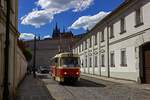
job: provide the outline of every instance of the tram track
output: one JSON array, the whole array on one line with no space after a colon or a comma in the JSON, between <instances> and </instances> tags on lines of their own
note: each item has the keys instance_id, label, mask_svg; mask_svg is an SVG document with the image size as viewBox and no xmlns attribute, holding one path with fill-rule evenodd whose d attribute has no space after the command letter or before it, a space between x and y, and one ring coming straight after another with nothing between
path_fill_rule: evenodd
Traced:
<instances>
[{"instance_id":1,"label":"tram track","mask_svg":"<svg viewBox=\"0 0 150 100\"><path fill-rule=\"evenodd\" d=\"M62 85L63 88L70 94L71 94L72 97L76 99L75 95L73 94L71 90L66 87L67 86Z\"/></svg>"}]
</instances>

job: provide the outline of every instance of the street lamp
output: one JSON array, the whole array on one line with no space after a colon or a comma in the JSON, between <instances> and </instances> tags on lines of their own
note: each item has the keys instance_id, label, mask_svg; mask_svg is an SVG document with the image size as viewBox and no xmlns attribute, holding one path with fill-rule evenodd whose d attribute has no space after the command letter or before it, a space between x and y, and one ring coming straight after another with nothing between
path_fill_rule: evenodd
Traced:
<instances>
[{"instance_id":1,"label":"street lamp","mask_svg":"<svg viewBox=\"0 0 150 100\"><path fill-rule=\"evenodd\" d=\"M33 58L33 68L32 69L33 73L33 77L36 78L36 34L34 37L34 45Z\"/></svg>"}]
</instances>

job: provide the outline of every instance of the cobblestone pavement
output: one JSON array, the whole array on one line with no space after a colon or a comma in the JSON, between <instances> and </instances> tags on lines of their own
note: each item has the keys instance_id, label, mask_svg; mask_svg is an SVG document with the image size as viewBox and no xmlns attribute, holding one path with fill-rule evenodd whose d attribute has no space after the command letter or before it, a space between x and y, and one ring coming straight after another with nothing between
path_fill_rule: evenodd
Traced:
<instances>
[{"instance_id":1,"label":"cobblestone pavement","mask_svg":"<svg viewBox=\"0 0 150 100\"><path fill-rule=\"evenodd\" d=\"M42 79L47 87L50 93L54 99L59 100L150 100L150 91L148 90L140 89L117 83L110 82L96 79L92 78L84 77L82 75L80 82L78 82L74 84L68 84L68 83L61 85L59 84L55 81L49 78L50 79ZM90 81L91 80L93 81Z\"/></svg>"},{"instance_id":2,"label":"cobblestone pavement","mask_svg":"<svg viewBox=\"0 0 150 100\"><path fill-rule=\"evenodd\" d=\"M15 100L54 100L49 93L45 85L44 84L39 78L35 79L34 80L33 76L26 76L26 77L20 86L17 92L17 99Z\"/></svg>"}]
</instances>

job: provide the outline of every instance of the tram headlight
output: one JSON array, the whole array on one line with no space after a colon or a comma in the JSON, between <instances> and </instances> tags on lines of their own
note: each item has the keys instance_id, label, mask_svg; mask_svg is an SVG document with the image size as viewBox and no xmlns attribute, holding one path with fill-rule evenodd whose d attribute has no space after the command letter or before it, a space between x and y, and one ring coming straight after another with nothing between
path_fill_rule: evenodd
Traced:
<instances>
[{"instance_id":1,"label":"tram headlight","mask_svg":"<svg viewBox=\"0 0 150 100\"><path fill-rule=\"evenodd\" d=\"M64 72L64 75L67 75L67 72Z\"/></svg>"},{"instance_id":2,"label":"tram headlight","mask_svg":"<svg viewBox=\"0 0 150 100\"><path fill-rule=\"evenodd\" d=\"M79 72L76 72L77 75L79 75Z\"/></svg>"}]
</instances>

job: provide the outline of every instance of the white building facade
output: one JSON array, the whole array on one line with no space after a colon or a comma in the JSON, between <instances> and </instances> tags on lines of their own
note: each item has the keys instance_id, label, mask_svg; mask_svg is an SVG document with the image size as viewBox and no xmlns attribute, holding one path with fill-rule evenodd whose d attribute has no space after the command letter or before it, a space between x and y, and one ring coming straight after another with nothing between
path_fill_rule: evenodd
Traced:
<instances>
[{"instance_id":1,"label":"white building facade","mask_svg":"<svg viewBox=\"0 0 150 100\"><path fill-rule=\"evenodd\" d=\"M121 4L118 8L113 11L96 25L93 29L90 30L88 34L77 43L74 47L73 51L74 53L78 53L80 55L81 63L81 72L88 74L109 77L123 79L135 81L141 83L150 83L150 29L150 11L149 13L150 5L150 1L148 0L127 0Z\"/></svg>"}]
</instances>

